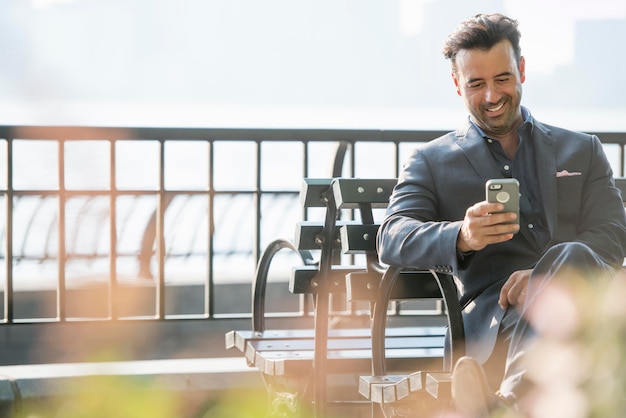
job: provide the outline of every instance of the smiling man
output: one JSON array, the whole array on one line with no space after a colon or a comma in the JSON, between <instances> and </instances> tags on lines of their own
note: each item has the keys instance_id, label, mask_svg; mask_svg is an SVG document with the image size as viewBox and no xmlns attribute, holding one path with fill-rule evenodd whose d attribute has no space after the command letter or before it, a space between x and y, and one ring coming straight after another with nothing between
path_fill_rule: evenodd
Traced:
<instances>
[{"instance_id":1,"label":"smiling man","mask_svg":"<svg viewBox=\"0 0 626 418\"><path fill-rule=\"evenodd\" d=\"M517 129L524 121L520 106L522 94L522 84L525 80L525 59L519 55L519 49L515 50L510 41L502 40L487 50L459 50L453 63L453 79L458 93L464 100L474 122L481 127L486 135L498 140L508 156L512 158L519 143Z\"/></svg>"},{"instance_id":2,"label":"smiling man","mask_svg":"<svg viewBox=\"0 0 626 418\"><path fill-rule=\"evenodd\" d=\"M614 185L613 174L598 137L547 125L537 121L521 103L526 63L519 46L520 35L516 21L500 14L479 14L465 21L446 40L443 52L451 64L453 83L471 115L464 126L415 150L404 164L378 236L379 253L382 263L412 268L433 268L440 265L458 278L459 298L463 307L467 354L454 365L452 391L457 411L469 418L488 416L495 407L520 407L518 401L534 386L525 376L524 351L537 335L525 318L537 296L552 281L574 275L601 282L613 276L626 256L626 218L620 192ZM519 184L519 218L515 212L504 212L502 203L489 203L485 197L486 182L491 179L516 179ZM540 314L533 310L533 318Z\"/></svg>"}]
</instances>

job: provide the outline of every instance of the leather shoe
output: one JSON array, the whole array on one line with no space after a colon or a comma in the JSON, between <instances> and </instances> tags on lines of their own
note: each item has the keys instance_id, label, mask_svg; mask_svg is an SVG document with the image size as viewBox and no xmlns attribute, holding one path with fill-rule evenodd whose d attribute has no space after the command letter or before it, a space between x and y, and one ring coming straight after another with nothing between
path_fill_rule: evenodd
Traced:
<instances>
[{"instance_id":1,"label":"leather shoe","mask_svg":"<svg viewBox=\"0 0 626 418\"><path fill-rule=\"evenodd\" d=\"M466 418L479 418L488 417L493 410L498 404L499 399L489 387L486 375L481 365L474 359L470 357L462 357L457 362L454 368L452 375L451 391L452 399L456 411Z\"/></svg>"}]
</instances>

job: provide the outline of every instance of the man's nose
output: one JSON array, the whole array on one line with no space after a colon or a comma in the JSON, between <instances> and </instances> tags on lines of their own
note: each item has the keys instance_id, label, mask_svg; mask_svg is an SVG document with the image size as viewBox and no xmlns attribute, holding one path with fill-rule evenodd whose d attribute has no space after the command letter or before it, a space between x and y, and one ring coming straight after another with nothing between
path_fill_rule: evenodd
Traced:
<instances>
[{"instance_id":1,"label":"man's nose","mask_svg":"<svg viewBox=\"0 0 626 418\"><path fill-rule=\"evenodd\" d=\"M497 86L493 85L488 85L485 91L485 101L491 103L496 103L498 102L502 95Z\"/></svg>"}]
</instances>

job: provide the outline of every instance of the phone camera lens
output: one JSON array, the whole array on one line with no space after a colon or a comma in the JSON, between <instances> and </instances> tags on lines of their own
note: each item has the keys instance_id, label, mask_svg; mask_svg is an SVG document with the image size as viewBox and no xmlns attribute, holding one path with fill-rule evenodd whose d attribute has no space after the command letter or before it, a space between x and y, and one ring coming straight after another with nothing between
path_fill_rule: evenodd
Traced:
<instances>
[{"instance_id":1,"label":"phone camera lens","mask_svg":"<svg viewBox=\"0 0 626 418\"><path fill-rule=\"evenodd\" d=\"M501 203L505 203L509 201L510 197L509 193L503 191L496 194L496 200Z\"/></svg>"}]
</instances>

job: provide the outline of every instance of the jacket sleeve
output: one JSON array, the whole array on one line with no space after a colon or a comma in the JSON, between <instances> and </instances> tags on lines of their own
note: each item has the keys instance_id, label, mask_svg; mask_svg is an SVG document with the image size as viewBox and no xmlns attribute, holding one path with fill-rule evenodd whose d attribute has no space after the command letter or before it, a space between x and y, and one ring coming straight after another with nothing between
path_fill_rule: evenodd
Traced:
<instances>
[{"instance_id":1,"label":"jacket sleeve","mask_svg":"<svg viewBox=\"0 0 626 418\"><path fill-rule=\"evenodd\" d=\"M582 206L580 219L577 225L577 236L576 241L586 244L608 263L617 267L622 265L624 261L626 245L626 215L620 190L614 184L612 169L607 159L599 139L593 135L592 140L592 155L590 172L583 186L581 201Z\"/></svg>"},{"instance_id":2,"label":"jacket sleeve","mask_svg":"<svg viewBox=\"0 0 626 418\"><path fill-rule=\"evenodd\" d=\"M462 220L437 221L438 212L436 190L428 163L419 149L414 151L405 164L392 194L388 208L377 238L378 251L381 262L390 265L411 268L434 269L445 272L456 273L458 269L458 261L456 243Z\"/></svg>"}]
</instances>

